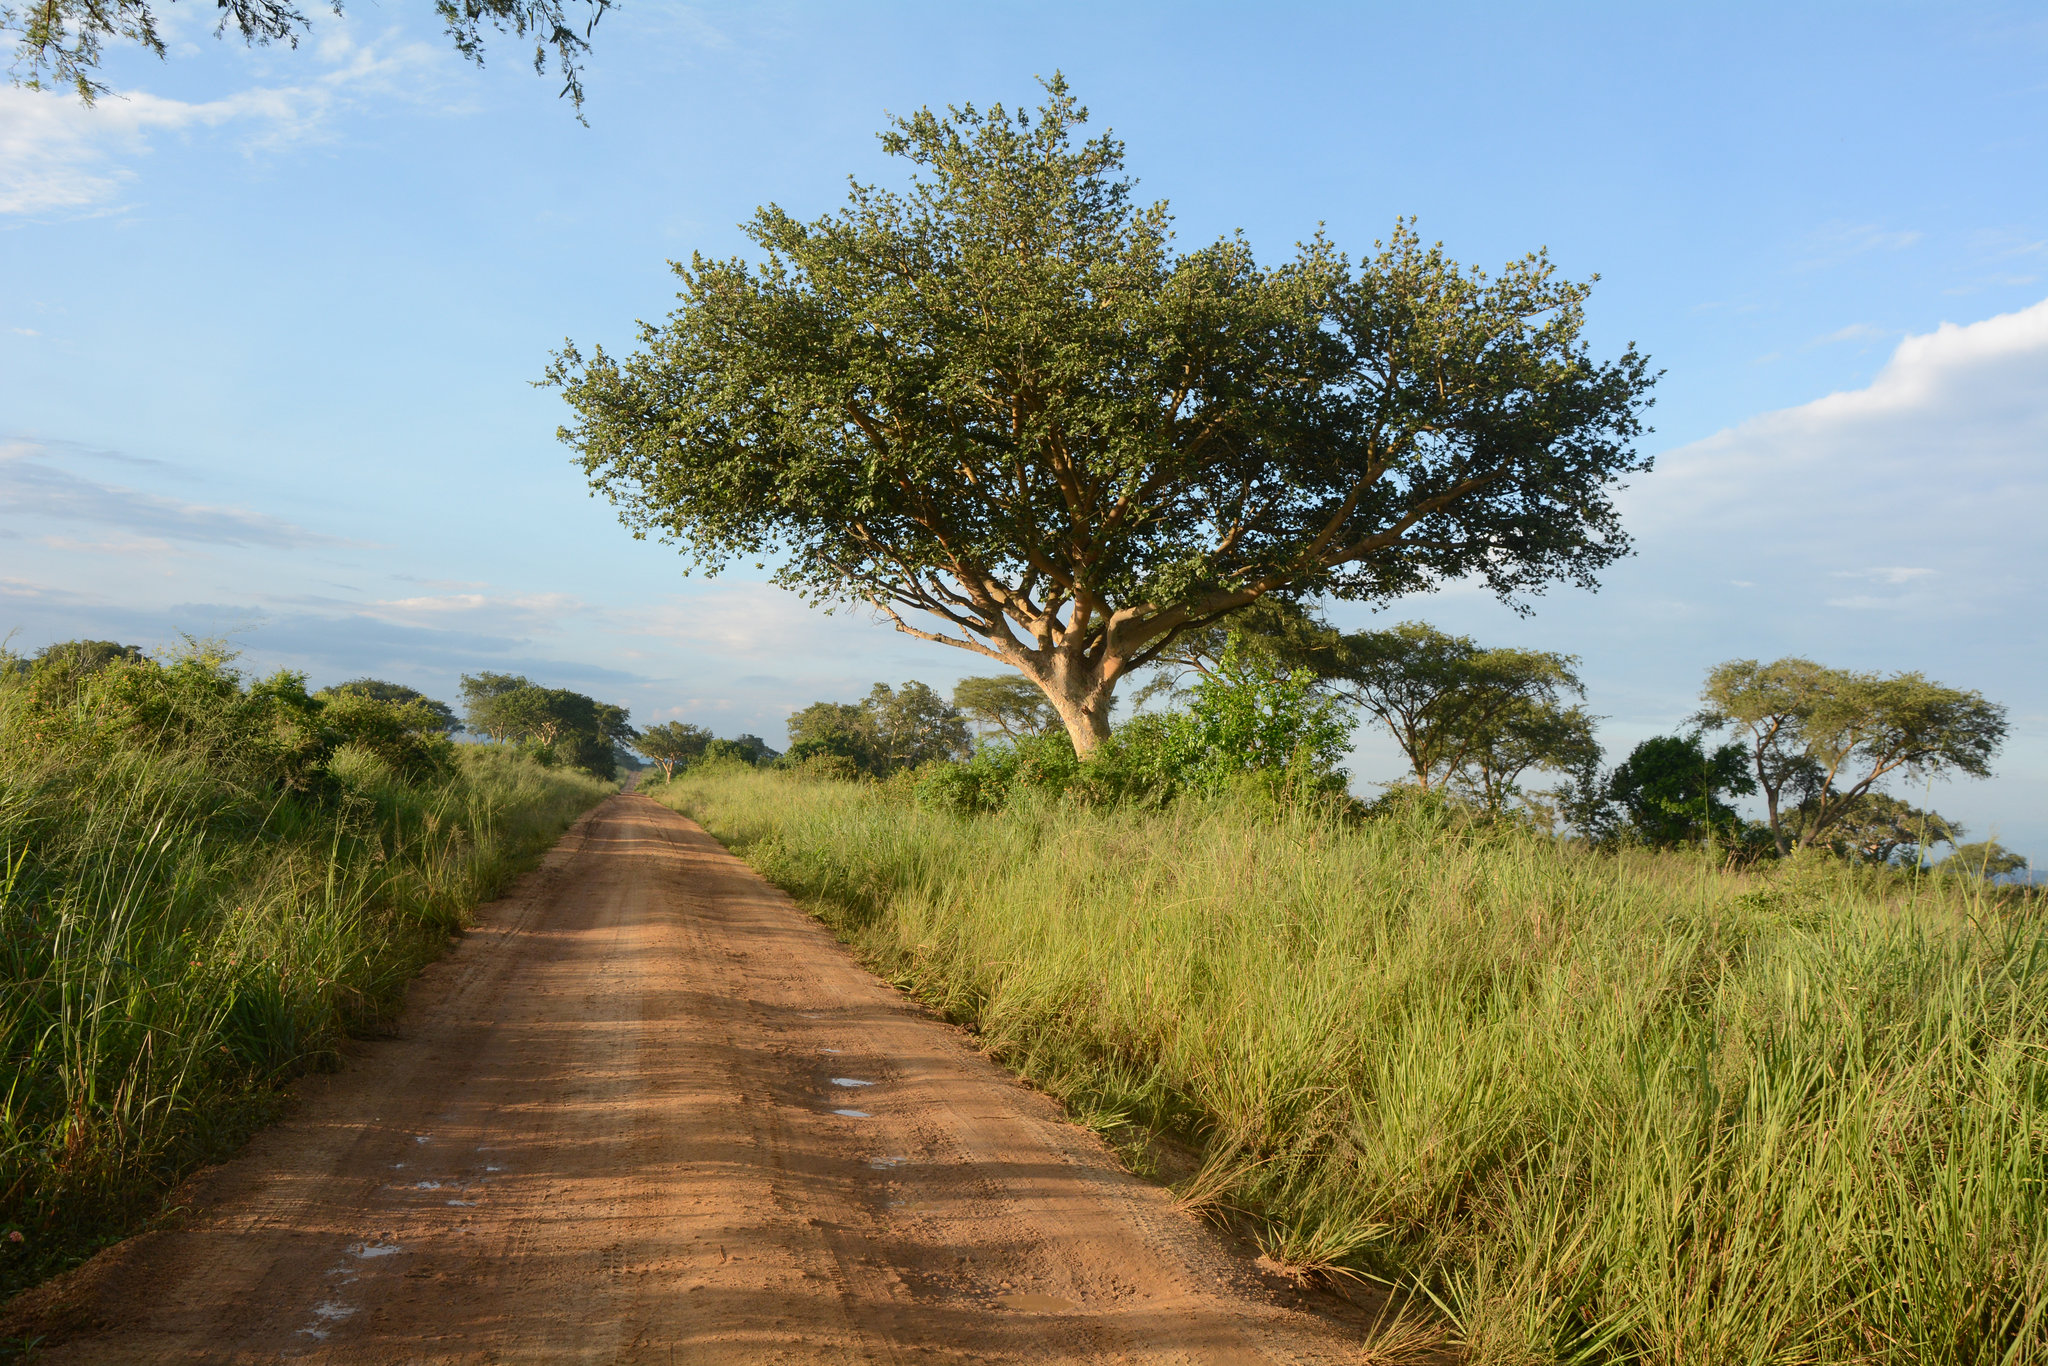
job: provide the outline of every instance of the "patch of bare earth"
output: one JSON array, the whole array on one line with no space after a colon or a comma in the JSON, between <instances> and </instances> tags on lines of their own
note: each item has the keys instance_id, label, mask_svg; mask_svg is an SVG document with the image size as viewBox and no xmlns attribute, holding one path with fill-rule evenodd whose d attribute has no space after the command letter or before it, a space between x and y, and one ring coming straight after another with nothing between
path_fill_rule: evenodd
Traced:
<instances>
[{"instance_id":1,"label":"patch of bare earth","mask_svg":"<svg viewBox=\"0 0 2048 1366\"><path fill-rule=\"evenodd\" d=\"M186 1215L15 1301L0 1332L44 1335L48 1362L763 1362L888 1361L1357 1362L1372 1357L1363 1315L1262 1274L1157 1189L1127 1174L1098 1140L974 1051L963 1036L863 970L827 933L693 824L642 796L619 795L592 813L415 988L398 1038L360 1047L342 1073L305 1082L292 1116L188 1188Z\"/></svg>"}]
</instances>

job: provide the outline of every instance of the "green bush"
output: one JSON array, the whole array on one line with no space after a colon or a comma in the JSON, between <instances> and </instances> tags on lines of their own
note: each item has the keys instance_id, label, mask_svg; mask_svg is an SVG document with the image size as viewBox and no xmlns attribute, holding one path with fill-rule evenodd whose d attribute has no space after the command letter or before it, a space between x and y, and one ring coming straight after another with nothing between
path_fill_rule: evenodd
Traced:
<instances>
[{"instance_id":1,"label":"green bush","mask_svg":"<svg viewBox=\"0 0 2048 1366\"><path fill-rule=\"evenodd\" d=\"M440 952L472 906L492 895L610 786L491 746L454 746L373 699L312 699L292 674L245 685L221 653L198 648L161 666L128 655L100 660L94 669L36 667L0 682L0 1076L0 1229L22 1238L0 1242L0 1294L9 1294L150 1217L159 1194L197 1163L218 1158L274 1112L278 1084L303 1069L329 1065L347 1034L378 1027L417 968Z\"/></svg>"},{"instance_id":2,"label":"green bush","mask_svg":"<svg viewBox=\"0 0 2048 1366\"><path fill-rule=\"evenodd\" d=\"M997 811L1021 793L1091 805L1160 806L1182 794L1209 797L1230 793L1268 809L1342 795L1346 776L1336 765L1348 747L1349 728L1337 704L1313 692L1309 679L1286 677L1263 658L1241 650L1233 639L1215 671L1200 678L1185 709L1134 716L1085 759L1078 757L1065 730L1056 730L982 748L966 762L930 764L918 771L913 789L922 805L963 814Z\"/></svg>"}]
</instances>

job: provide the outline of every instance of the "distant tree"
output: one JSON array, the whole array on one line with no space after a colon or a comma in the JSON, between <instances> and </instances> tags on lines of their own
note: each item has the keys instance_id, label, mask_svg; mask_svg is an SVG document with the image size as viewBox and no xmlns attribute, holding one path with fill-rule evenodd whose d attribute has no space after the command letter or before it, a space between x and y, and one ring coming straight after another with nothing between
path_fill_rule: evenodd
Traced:
<instances>
[{"instance_id":1,"label":"distant tree","mask_svg":"<svg viewBox=\"0 0 2048 1366\"><path fill-rule=\"evenodd\" d=\"M954 705L961 714L984 729L999 732L1013 741L1040 734L1058 723L1058 717L1039 688L1020 674L963 678L956 683L952 696Z\"/></svg>"},{"instance_id":2,"label":"distant tree","mask_svg":"<svg viewBox=\"0 0 2048 1366\"><path fill-rule=\"evenodd\" d=\"M1610 796L1622 807L1635 831L1649 844L1662 847L1701 842L1711 835L1732 841L1741 828L1740 816L1720 798L1755 791L1743 746L1728 743L1708 752L1700 733L1653 737L1639 744L1609 778Z\"/></svg>"},{"instance_id":3,"label":"distant tree","mask_svg":"<svg viewBox=\"0 0 2048 1366\"><path fill-rule=\"evenodd\" d=\"M1598 765L1602 752L1594 733L1594 719L1581 707L1539 697L1518 699L1504 708L1488 711L1484 719L1473 724L1469 743L1463 746L1463 763L1450 774L1450 786L1491 814L1499 816L1520 793L1519 780L1531 768L1570 775Z\"/></svg>"},{"instance_id":4,"label":"distant tree","mask_svg":"<svg viewBox=\"0 0 2048 1366\"><path fill-rule=\"evenodd\" d=\"M1963 828L1932 810L1922 810L1882 792L1869 792L1832 829L1829 845L1868 864L1915 863L1936 844L1954 844L1963 837ZM1790 815L1795 828L1801 820L1796 808Z\"/></svg>"},{"instance_id":5,"label":"distant tree","mask_svg":"<svg viewBox=\"0 0 2048 1366\"><path fill-rule=\"evenodd\" d=\"M1590 739L1590 718L1564 703L1564 697L1584 695L1572 656L1513 648L1482 648L1469 637L1450 635L1424 623L1410 622L1385 630L1342 636L1306 657L1333 693L1382 722L1408 759L1417 784L1426 791L1464 772L1484 792L1495 791L1530 766L1571 768Z\"/></svg>"},{"instance_id":6,"label":"distant tree","mask_svg":"<svg viewBox=\"0 0 2048 1366\"><path fill-rule=\"evenodd\" d=\"M936 759L963 756L971 752L968 729L960 711L925 684L912 680L895 689L878 682L859 704L817 702L789 717L790 759L796 761L829 756L845 760L860 771L877 777Z\"/></svg>"},{"instance_id":7,"label":"distant tree","mask_svg":"<svg viewBox=\"0 0 2048 1366\"><path fill-rule=\"evenodd\" d=\"M707 760L730 760L757 766L765 764L778 757L778 753L767 745L761 738L750 734L743 734L732 739L714 739L708 742L702 757Z\"/></svg>"},{"instance_id":8,"label":"distant tree","mask_svg":"<svg viewBox=\"0 0 2048 1366\"><path fill-rule=\"evenodd\" d=\"M459 685L464 701L464 720L469 731L500 742L518 737L520 721L514 710L500 706L501 699L512 693L538 686L521 676L484 671L461 676Z\"/></svg>"},{"instance_id":9,"label":"distant tree","mask_svg":"<svg viewBox=\"0 0 2048 1366\"><path fill-rule=\"evenodd\" d=\"M672 778L677 765L685 765L703 754L712 737L711 732L701 726L677 721L645 726L633 743L636 750L661 767L665 778Z\"/></svg>"},{"instance_id":10,"label":"distant tree","mask_svg":"<svg viewBox=\"0 0 2048 1366\"><path fill-rule=\"evenodd\" d=\"M27 659L7 655L15 661L11 671L32 681L40 695L46 698L75 698L87 679L117 664L143 664L147 656L135 645L122 645L117 641L57 641L42 647Z\"/></svg>"},{"instance_id":11,"label":"distant tree","mask_svg":"<svg viewBox=\"0 0 2048 1366\"><path fill-rule=\"evenodd\" d=\"M367 677L346 681L321 690L314 695L324 700L346 695L364 697L398 706L415 705L434 718L433 728L444 734L453 734L463 728L452 708L408 686Z\"/></svg>"},{"instance_id":12,"label":"distant tree","mask_svg":"<svg viewBox=\"0 0 2048 1366\"><path fill-rule=\"evenodd\" d=\"M107 640L77 639L50 644L35 652L33 657L35 664L47 669L62 670L75 676L86 676L117 662L141 662L146 656L141 648Z\"/></svg>"},{"instance_id":13,"label":"distant tree","mask_svg":"<svg viewBox=\"0 0 2048 1366\"><path fill-rule=\"evenodd\" d=\"M453 760L453 746L448 736L449 709L415 693L407 700L386 699L367 690L332 689L310 696L318 708L318 724L345 742L377 755L395 772L411 781L420 779L447 768ZM295 703L297 698L284 695L276 685L291 676L283 675L258 686L280 701Z\"/></svg>"},{"instance_id":14,"label":"distant tree","mask_svg":"<svg viewBox=\"0 0 2048 1366\"><path fill-rule=\"evenodd\" d=\"M1941 869L1987 879L1995 878L2030 868L2029 859L1992 840L1980 842L1957 845L1950 857L1940 865Z\"/></svg>"},{"instance_id":15,"label":"distant tree","mask_svg":"<svg viewBox=\"0 0 2048 1366\"><path fill-rule=\"evenodd\" d=\"M33 89L68 87L89 105L108 90L97 78L103 47L108 40L130 41L161 59L168 50L159 32L151 0L0 0L0 32L19 35L10 74L14 83ZM458 52L482 66L485 24L523 40L533 38L535 74L544 74L550 46L565 84L561 93L571 99L580 116L584 96L580 62L589 49L588 37L613 0L587 0L587 18L579 34L561 0L436 0L435 8ZM216 38L232 29L251 47L279 41L293 48L309 26L305 14L289 0L216 0ZM338 16L343 10L342 0L326 0Z\"/></svg>"},{"instance_id":16,"label":"distant tree","mask_svg":"<svg viewBox=\"0 0 2048 1366\"><path fill-rule=\"evenodd\" d=\"M911 679L895 690L878 681L861 705L872 718L881 757L890 770L913 767L935 760L962 757L972 752L967 725L959 711L927 685Z\"/></svg>"},{"instance_id":17,"label":"distant tree","mask_svg":"<svg viewBox=\"0 0 2048 1366\"><path fill-rule=\"evenodd\" d=\"M787 757L793 762L829 756L845 760L859 771L873 773L882 767L881 750L873 716L859 704L836 703L820 701L792 714L786 723L790 744Z\"/></svg>"},{"instance_id":18,"label":"distant tree","mask_svg":"<svg viewBox=\"0 0 2048 1366\"><path fill-rule=\"evenodd\" d=\"M1709 672L1698 721L1708 728L1735 730L1746 736L1749 764L1765 794L1770 829L1782 853L1796 836L1800 845L1824 844L1881 780L1896 773L1922 779L1954 774L1984 777L2007 732L2006 710L1975 692L1944 687L1916 672L1884 675L1827 668L1805 659L1786 658L1764 666L1753 660L1730 661ZM1788 829L1785 795L1797 795L1797 830Z\"/></svg>"},{"instance_id":19,"label":"distant tree","mask_svg":"<svg viewBox=\"0 0 2048 1366\"><path fill-rule=\"evenodd\" d=\"M461 677L466 723L471 730L495 740L531 743L550 751L562 761L606 779L617 775L616 745L633 743L638 734L630 727L628 710L567 689L544 688L521 676L485 672Z\"/></svg>"},{"instance_id":20,"label":"distant tree","mask_svg":"<svg viewBox=\"0 0 2048 1366\"><path fill-rule=\"evenodd\" d=\"M1240 237L1179 254L1166 205L1139 206L1114 139L1075 140L1087 117L1056 74L1038 113L968 107L896 120L882 146L916 168L906 194L856 184L847 209L809 224L765 207L746 229L765 257L679 264L681 305L624 360L566 345L546 371L575 413L561 435L634 533L676 542L701 565L781 555L775 581L815 600L868 602L906 633L1008 663L1041 688L1083 756L1108 739L1115 694L1126 677L1161 660L1180 638L1267 598L1316 594L1376 603L1468 575L1507 599L1560 579L1592 587L1596 572L1629 549L1612 496L1620 478L1649 464L1633 450L1654 377L1633 347L1601 364L1584 341L1588 284L1563 281L1540 251L1490 274L1461 267L1399 222L1389 241L1356 266L1319 235L1279 267L1261 267Z\"/></svg>"}]
</instances>

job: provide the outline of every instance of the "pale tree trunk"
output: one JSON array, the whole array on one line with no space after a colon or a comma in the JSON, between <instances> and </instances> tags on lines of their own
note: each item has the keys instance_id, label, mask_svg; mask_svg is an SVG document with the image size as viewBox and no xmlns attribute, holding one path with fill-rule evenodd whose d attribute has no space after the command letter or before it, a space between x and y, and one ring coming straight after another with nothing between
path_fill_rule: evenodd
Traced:
<instances>
[{"instance_id":1,"label":"pale tree trunk","mask_svg":"<svg viewBox=\"0 0 2048 1366\"><path fill-rule=\"evenodd\" d=\"M1045 652L1020 652L1007 660L1042 690L1059 716L1078 756L1087 757L1111 736L1110 722L1115 686L1122 671L1122 659L1094 659L1057 649Z\"/></svg>"}]
</instances>

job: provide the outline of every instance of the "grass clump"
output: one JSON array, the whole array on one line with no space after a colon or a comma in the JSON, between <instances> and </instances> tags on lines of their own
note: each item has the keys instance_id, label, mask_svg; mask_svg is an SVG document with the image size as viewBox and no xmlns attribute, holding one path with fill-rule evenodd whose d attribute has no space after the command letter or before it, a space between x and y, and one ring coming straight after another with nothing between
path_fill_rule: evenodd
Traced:
<instances>
[{"instance_id":1,"label":"grass clump","mask_svg":"<svg viewBox=\"0 0 2048 1366\"><path fill-rule=\"evenodd\" d=\"M993 1053L1114 1137L1163 1136L1197 1154L1182 1196L1250 1230L1279 1262L1376 1278L1434 1300L1472 1361L1487 1363L2018 1363L2048 1360L2048 958L2036 899L1914 880L1813 855L1739 872L1673 853L1589 854L1521 829L1470 824L1414 803L1362 820L1213 800L1149 810L1044 802L962 817L885 788L725 770L680 778L654 794L692 815L834 927L880 970L978 1033Z\"/></svg>"},{"instance_id":2,"label":"grass clump","mask_svg":"<svg viewBox=\"0 0 2048 1366\"><path fill-rule=\"evenodd\" d=\"M50 664L0 677L0 1131L0 1298L10 1295L147 1221L169 1186L199 1163L219 1158L277 1112L280 1083L306 1069L331 1065L345 1036L378 1029L417 969L440 953L469 910L498 891L612 785L492 746L457 746L356 701L327 714L290 674L250 684L203 647L163 664L128 656L76 671Z\"/></svg>"}]
</instances>

